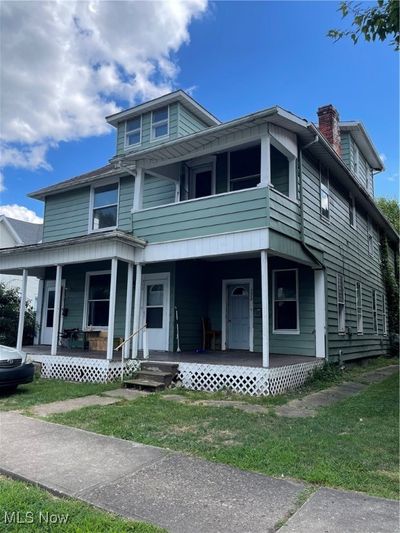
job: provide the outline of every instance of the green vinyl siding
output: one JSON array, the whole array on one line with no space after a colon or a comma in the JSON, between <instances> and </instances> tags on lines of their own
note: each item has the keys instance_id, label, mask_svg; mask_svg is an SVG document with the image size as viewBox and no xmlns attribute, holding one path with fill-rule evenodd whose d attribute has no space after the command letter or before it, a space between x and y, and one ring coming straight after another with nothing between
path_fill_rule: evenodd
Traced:
<instances>
[{"instance_id":1,"label":"green vinyl siding","mask_svg":"<svg viewBox=\"0 0 400 533\"><path fill-rule=\"evenodd\" d=\"M368 253L368 234L367 216L357 206L357 229L352 228L349 223L348 198L347 192L338 186L332 176L330 183L331 202L330 207L330 221L326 222L320 218L319 201L319 177L316 165L305 157L303 168L305 235L308 244L323 248L327 280L327 308L329 356L347 359L385 354L388 348L388 339L381 334L377 335L373 332L372 309L372 299L373 289L382 292L383 284L380 267L379 237L376 228L373 227L374 252L372 258ZM337 290L336 286L338 273L344 276L346 305L346 335L338 335ZM355 285L358 280L362 283L363 297L364 335L357 335L355 300ZM378 319L382 322L380 306L378 301Z\"/></svg>"},{"instance_id":2,"label":"green vinyl siding","mask_svg":"<svg viewBox=\"0 0 400 533\"><path fill-rule=\"evenodd\" d=\"M341 135L341 156L344 161L350 170L355 174L356 178L373 197L374 191L373 178L371 168L359 148L357 153L359 153L357 170L355 172L355 163L357 146L351 134L347 132L343 132Z\"/></svg>"},{"instance_id":3,"label":"green vinyl siding","mask_svg":"<svg viewBox=\"0 0 400 533\"><path fill-rule=\"evenodd\" d=\"M133 206L134 178L131 176L125 176L120 179L119 205L118 222L118 229L130 232L132 228L131 210Z\"/></svg>"},{"instance_id":4,"label":"green vinyl siding","mask_svg":"<svg viewBox=\"0 0 400 533\"><path fill-rule=\"evenodd\" d=\"M347 132L341 132L341 157L348 167L348 168L352 170L352 160L351 141L351 137L349 133Z\"/></svg>"},{"instance_id":5,"label":"green vinyl siding","mask_svg":"<svg viewBox=\"0 0 400 533\"><path fill-rule=\"evenodd\" d=\"M47 242L71 238L88 234L89 229L90 203L90 187L83 187L81 188L46 197L44 219L43 242ZM131 211L133 204L133 200L134 182L132 176L124 176L120 180L118 219L118 229L125 231L131 231L132 227Z\"/></svg>"},{"instance_id":6,"label":"green vinyl siding","mask_svg":"<svg viewBox=\"0 0 400 533\"><path fill-rule=\"evenodd\" d=\"M270 228L287 236L296 239L300 239L300 208L298 202L291 199L279 193L278 191L271 189L269 194L270 202Z\"/></svg>"},{"instance_id":7,"label":"green vinyl siding","mask_svg":"<svg viewBox=\"0 0 400 533\"><path fill-rule=\"evenodd\" d=\"M182 104L178 103L179 108L178 115L179 120L178 129L178 135L179 137L191 134L204 129L208 126L192 113Z\"/></svg>"},{"instance_id":8,"label":"green vinyl siding","mask_svg":"<svg viewBox=\"0 0 400 533\"><path fill-rule=\"evenodd\" d=\"M88 234L89 213L90 187L82 188L46 197L45 206L43 233L43 242L48 242Z\"/></svg>"},{"instance_id":9,"label":"green vinyl siding","mask_svg":"<svg viewBox=\"0 0 400 533\"><path fill-rule=\"evenodd\" d=\"M143 203L143 208L148 208L156 206L161 206L167 204L175 203L176 191L176 187L173 181L147 175L146 175L144 180Z\"/></svg>"},{"instance_id":10,"label":"green vinyl siding","mask_svg":"<svg viewBox=\"0 0 400 533\"><path fill-rule=\"evenodd\" d=\"M133 213L133 229L135 236L151 242L161 242L171 240L211 235L227 232L265 227L268 225L267 188L255 188L218 196L214 196L141 211Z\"/></svg>"}]
</instances>

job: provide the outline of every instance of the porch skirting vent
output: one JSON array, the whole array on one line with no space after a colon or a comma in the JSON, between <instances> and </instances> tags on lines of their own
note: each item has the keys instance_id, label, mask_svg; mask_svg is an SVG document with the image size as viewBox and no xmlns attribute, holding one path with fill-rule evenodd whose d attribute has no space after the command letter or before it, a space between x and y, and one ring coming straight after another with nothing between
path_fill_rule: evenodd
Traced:
<instances>
[{"instance_id":1,"label":"porch skirting vent","mask_svg":"<svg viewBox=\"0 0 400 533\"><path fill-rule=\"evenodd\" d=\"M182 386L190 390L214 392L225 389L237 393L258 396L277 395L298 388L303 384L314 368L323 364L323 360L312 361L268 369L266 368L193 363L179 363L177 380ZM34 360L41 363L41 377L46 378L59 379L68 381L83 382L104 383L119 379L121 375L121 363L116 361L62 356L35 355ZM127 359L124 366L124 375L128 376L140 369L140 360Z\"/></svg>"}]
</instances>

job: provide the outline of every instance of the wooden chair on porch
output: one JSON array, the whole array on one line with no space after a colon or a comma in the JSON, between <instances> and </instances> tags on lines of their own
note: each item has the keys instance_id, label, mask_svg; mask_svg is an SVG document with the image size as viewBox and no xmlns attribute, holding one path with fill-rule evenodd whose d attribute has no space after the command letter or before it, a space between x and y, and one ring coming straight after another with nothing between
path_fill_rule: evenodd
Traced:
<instances>
[{"instance_id":1,"label":"wooden chair on porch","mask_svg":"<svg viewBox=\"0 0 400 533\"><path fill-rule=\"evenodd\" d=\"M211 323L210 319L206 317L202 317L201 322L202 320L203 340L203 347L202 345L203 350L211 349L212 350L216 350L217 344L217 339L221 340L221 331L211 329Z\"/></svg>"}]
</instances>

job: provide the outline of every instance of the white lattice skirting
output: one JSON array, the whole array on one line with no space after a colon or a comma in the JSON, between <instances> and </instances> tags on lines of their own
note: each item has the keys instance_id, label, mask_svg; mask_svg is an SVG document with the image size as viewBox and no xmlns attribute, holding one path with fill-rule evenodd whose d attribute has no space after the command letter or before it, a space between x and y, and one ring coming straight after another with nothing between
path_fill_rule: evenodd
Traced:
<instances>
[{"instance_id":1,"label":"white lattice skirting","mask_svg":"<svg viewBox=\"0 0 400 533\"><path fill-rule=\"evenodd\" d=\"M213 392L225 389L233 392L255 396L266 395L277 395L301 386L314 368L322 364L322 360L269 369L254 367L203 364L197 363L179 363L178 378L184 388L192 390ZM42 378L48 378L79 382L98 382L103 383L115 380L121 377L121 362L98 359L80 358L63 356L35 355L34 360L41 363L41 374ZM129 359L124 363L124 376L130 376L140 368L140 361Z\"/></svg>"},{"instance_id":2,"label":"white lattice skirting","mask_svg":"<svg viewBox=\"0 0 400 533\"><path fill-rule=\"evenodd\" d=\"M271 369L239 366L197 364L193 363L180 363L178 377L185 389L213 392L225 389L233 392L255 396L277 395L299 387L303 384L314 368L323 364L323 360L285 366Z\"/></svg>"},{"instance_id":3,"label":"white lattice skirting","mask_svg":"<svg viewBox=\"0 0 400 533\"><path fill-rule=\"evenodd\" d=\"M104 383L115 380L121 377L121 362L105 360L62 356L38 355L32 357L35 362L41 363L41 377L46 378L59 379L68 381L81 382ZM124 375L127 376L137 371L140 365L140 361L129 359L124 362Z\"/></svg>"}]
</instances>

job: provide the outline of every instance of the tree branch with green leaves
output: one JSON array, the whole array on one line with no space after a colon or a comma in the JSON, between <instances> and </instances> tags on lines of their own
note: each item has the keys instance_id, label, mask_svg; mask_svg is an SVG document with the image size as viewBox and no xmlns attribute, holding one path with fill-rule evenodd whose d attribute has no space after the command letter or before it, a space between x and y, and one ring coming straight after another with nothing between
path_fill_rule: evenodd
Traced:
<instances>
[{"instance_id":1,"label":"tree branch with green leaves","mask_svg":"<svg viewBox=\"0 0 400 533\"><path fill-rule=\"evenodd\" d=\"M342 20L349 16L352 20L351 26L348 30L332 29L328 31L327 36L333 38L335 42L344 37L350 37L355 45L362 37L368 42L379 40L384 41L391 38L389 43L396 51L400 50L399 8L400 4L399 0L378 0L374 6L367 8L365 2L342 1L338 9L342 14Z\"/></svg>"}]
</instances>

